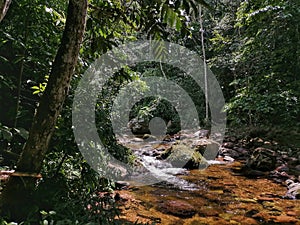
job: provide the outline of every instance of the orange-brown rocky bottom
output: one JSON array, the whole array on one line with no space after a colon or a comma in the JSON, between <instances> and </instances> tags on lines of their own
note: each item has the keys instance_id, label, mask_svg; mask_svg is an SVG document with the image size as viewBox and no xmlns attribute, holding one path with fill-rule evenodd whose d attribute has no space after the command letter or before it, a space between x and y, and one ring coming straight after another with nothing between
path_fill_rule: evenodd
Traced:
<instances>
[{"instance_id":1,"label":"orange-brown rocky bottom","mask_svg":"<svg viewBox=\"0 0 300 225\"><path fill-rule=\"evenodd\" d=\"M127 190L118 191L121 197L119 201L121 212L119 219L133 222L137 221L151 224L153 221L157 224L170 225L197 225L206 224L211 225L216 224L220 225L225 224L243 224L247 225L256 224L300 224L300 200L291 200L282 198L285 194L286 190L286 186L274 182L265 178L250 179L240 175L233 171L237 171L241 164L237 162L236 163L221 165L213 165L204 170L193 170L188 175L180 177L198 185L200 189L196 191L183 191L176 189L168 188L162 185L158 185L138 187L132 187Z\"/></svg>"}]
</instances>

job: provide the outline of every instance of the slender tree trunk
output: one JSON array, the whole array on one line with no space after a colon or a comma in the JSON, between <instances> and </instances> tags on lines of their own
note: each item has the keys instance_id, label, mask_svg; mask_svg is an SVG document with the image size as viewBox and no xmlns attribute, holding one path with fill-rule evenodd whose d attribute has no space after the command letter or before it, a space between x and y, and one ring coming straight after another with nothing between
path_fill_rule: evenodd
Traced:
<instances>
[{"instance_id":1,"label":"slender tree trunk","mask_svg":"<svg viewBox=\"0 0 300 225\"><path fill-rule=\"evenodd\" d=\"M43 161L58 117L69 88L70 82L77 60L84 32L87 9L87 0L69 0L66 23L60 46L53 64L46 90L43 95L34 117L28 140L25 145L17 165L16 171L25 174L38 174L41 170ZM1 195L1 214L10 213L11 219L20 221L24 219L30 211L31 202L30 201L31 195L34 190L36 179L28 176L17 177L13 176L9 180Z\"/></svg>"},{"instance_id":2,"label":"slender tree trunk","mask_svg":"<svg viewBox=\"0 0 300 225\"><path fill-rule=\"evenodd\" d=\"M0 22L2 21L6 14L9 8L9 6L11 2L11 0L0 0Z\"/></svg>"},{"instance_id":3,"label":"slender tree trunk","mask_svg":"<svg viewBox=\"0 0 300 225\"><path fill-rule=\"evenodd\" d=\"M202 11L202 7L200 4L199 9L199 18L200 26L201 40L202 50L204 66L204 75L205 93L205 122L208 123L209 117L209 110L208 93L208 83L207 72L206 55L204 41L204 30L203 26Z\"/></svg>"},{"instance_id":4,"label":"slender tree trunk","mask_svg":"<svg viewBox=\"0 0 300 225\"><path fill-rule=\"evenodd\" d=\"M17 92L16 106L14 122L13 127L15 128L17 127L19 110L20 108L20 103L21 91L22 83L24 68L25 60L27 52L25 47L23 47L22 54L21 52L22 59L20 63L19 75L18 79ZM24 19L24 41L23 39L24 46L28 46L27 45L28 39L28 21L26 16Z\"/></svg>"}]
</instances>

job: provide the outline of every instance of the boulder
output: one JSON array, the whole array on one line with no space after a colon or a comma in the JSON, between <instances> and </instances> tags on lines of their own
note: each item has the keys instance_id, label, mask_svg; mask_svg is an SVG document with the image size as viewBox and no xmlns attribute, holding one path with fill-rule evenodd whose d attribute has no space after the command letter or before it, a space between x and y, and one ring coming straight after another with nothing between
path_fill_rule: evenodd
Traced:
<instances>
[{"instance_id":1,"label":"boulder","mask_svg":"<svg viewBox=\"0 0 300 225\"><path fill-rule=\"evenodd\" d=\"M209 138L210 134L210 130L206 130L202 129L194 133L194 136L201 138Z\"/></svg>"},{"instance_id":2,"label":"boulder","mask_svg":"<svg viewBox=\"0 0 300 225\"><path fill-rule=\"evenodd\" d=\"M225 148L229 148L230 149L234 148L235 144L232 142L225 142L225 144L224 142L222 146Z\"/></svg>"},{"instance_id":3,"label":"boulder","mask_svg":"<svg viewBox=\"0 0 300 225\"><path fill-rule=\"evenodd\" d=\"M133 118L128 122L128 126L131 130L133 134L140 134L140 135L144 134L148 134L150 133L149 126L149 121L145 120L147 119L139 118Z\"/></svg>"},{"instance_id":4,"label":"boulder","mask_svg":"<svg viewBox=\"0 0 300 225\"><path fill-rule=\"evenodd\" d=\"M255 149L246 163L246 167L260 171L271 171L275 169L276 167L276 152L270 149L260 147Z\"/></svg>"},{"instance_id":5,"label":"boulder","mask_svg":"<svg viewBox=\"0 0 300 225\"><path fill-rule=\"evenodd\" d=\"M233 158L235 159L239 158L241 154L235 150L233 149L223 147L222 146L219 150L220 155L224 156L228 156Z\"/></svg>"},{"instance_id":6,"label":"boulder","mask_svg":"<svg viewBox=\"0 0 300 225\"><path fill-rule=\"evenodd\" d=\"M210 141L206 139L199 139L201 140L197 140L193 141L191 147L196 151L202 154L203 155L206 150L207 146L212 144L211 141Z\"/></svg>"},{"instance_id":7,"label":"boulder","mask_svg":"<svg viewBox=\"0 0 300 225\"><path fill-rule=\"evenodd\" d=\"M289 179L287 180L286 181L286 185L287 183L288 190L285 196L286 198L295 199L300 199L300 183L296 182L292 181L294 180Z\"/></svg>"},{"instance_id":8,"label":"boulder","mask_svg":"<svg viewBox=\"0 0 300 225\"><path fill-rule=\"evenodd\" d=\"M162 158L164 158L174 166L174 167L190 169L197 169L200 167L205 167L207 166L207 162L203 156L198 152L195 151L187 146L185 145L179 144L177 145L173 145L172 147L162 154Z\"/></svg>"}]
</instances>

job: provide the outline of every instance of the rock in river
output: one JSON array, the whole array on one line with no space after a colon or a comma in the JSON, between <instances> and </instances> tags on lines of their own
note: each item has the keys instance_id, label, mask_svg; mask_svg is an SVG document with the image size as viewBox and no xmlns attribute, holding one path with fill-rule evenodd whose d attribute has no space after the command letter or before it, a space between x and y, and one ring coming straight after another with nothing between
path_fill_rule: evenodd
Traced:
<instances>
[{"instance_id":1,"label":"rock in river","mask_svg":"<svg viewBox=\"0 0 300 225\"><path fill-rule=\"evenodd\" d=\"M288 187L288 190L285 197L292 199L300 199L300 183L294 182L293 180L289 179L285 181L287 182L286 183Z\"/></svg>"},{"instance_id":2,"label":"rock in river","mask_svg":"<svg viewBox=\"0 0 300 225\"><path fill-rule=\"evenodd\" d=\"M271 171L275 169L276 165L276 155L274 151L270 149L260 147L255 149L248 160L247 159L246 166L249 168L254 169L260 171Z\"/></svg>"},{"instance_id":3,"label":"rock in river","mask_svg":"<svg viewBox=\"0 0 300 225\"><path fill-rule=\"evenodd\" d=\"M184 201L180 200L171 200L161 203L159 207L162 212L166 214L170 214L183 218L191 217L196 214L196 211L194 207L190 204Z\"/></svg>"},{"instance_id":4,"label":"rock in river","mask_svg":"<svg viewBox=\"0 0 300 225\"><path fill-rule=\"evenodd\" d=\"M198 152L197 152L185 145L180 144L178 145L173 145L171 149L167 149L168 152L163 153L165 159L175 167L182 168L182 167L188 169L197 169L200 167L207 167L208 164L204 157Z\"/></svg>"}]
</instances>

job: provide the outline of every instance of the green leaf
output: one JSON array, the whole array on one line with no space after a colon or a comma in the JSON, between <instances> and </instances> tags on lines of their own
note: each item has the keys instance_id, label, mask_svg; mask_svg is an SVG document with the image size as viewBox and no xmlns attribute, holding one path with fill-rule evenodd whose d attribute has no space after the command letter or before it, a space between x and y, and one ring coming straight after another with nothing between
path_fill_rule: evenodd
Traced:
<instances>
[{"instance_id":1,"label":"green leaf","mask_svg":"<svg viewBox=\"0 0 300 225\"><path fill-rule=\"evenodd\" d=\"M182 27L182 23L180 19L178 18L176 21L176 30L179 31L180 31Z\"/></svg>"},{"instance_id":2,"label":"green leaf","mask_svg":"<svg viewBox=\"0 0 300 225\"><path fill-rule=\"evenodd\" d=\"M27 138L28 140L29 132L27 130L21 127L19 128L14 128L14 129L20 136L26 140Z\"/></svg>"},{"instance_id":3,"label":"green leaf","mask_svg":"<svg viewBox=\"0 0 300 225\"><path fill-rule=\"evenodd\" d=\"M1 40L0 47L1 47L9 41L7 40L3 40L2 42Z\"/></svg>"},{"instance_id":4,"label":"green leaf","mask_svg":"<svg viewBox=\"0 0 300 225\"><path fill-rule=\"evenodd\" d=\"M12 132L10 132L10 131L6 129L1 129L3 130L0 130L2 134L3 139L10 141L11 141L13 136Z\"/></svg>"},{"instance_id":5,"label":"green leaf","mask_svg":"<svg viewBox=\"0 0 300 225\"><path fill-rule=\"evenodd\" d=\"M39 90L37 90L33 92L33 95L38 94L42 91Z\"/></svg>"},{"instance_id":6,"label":"green leaf","mask_svg":"<svg viewBox=\"0 0 300 225\"><path fill-rule=\"evenodd\" d=\"M15 59L13 63L16 64L25 59L25 57L23 56L18 56L20 57L17 57L16 61Z\"/></svg>"},{"instance_id":7,"label":"green leaf","mask_svg":"<svg viewBox=\"0 0 300 225\"><path fill-rule=\"evenodd\" d=\"M4 56L0 56L0 60L1 60L7 63L8 62L10 61L5 57Z\"/></svg>"}]
</instances>

